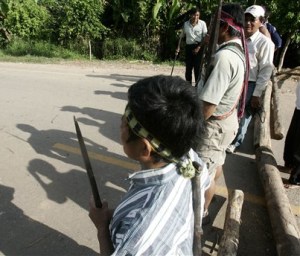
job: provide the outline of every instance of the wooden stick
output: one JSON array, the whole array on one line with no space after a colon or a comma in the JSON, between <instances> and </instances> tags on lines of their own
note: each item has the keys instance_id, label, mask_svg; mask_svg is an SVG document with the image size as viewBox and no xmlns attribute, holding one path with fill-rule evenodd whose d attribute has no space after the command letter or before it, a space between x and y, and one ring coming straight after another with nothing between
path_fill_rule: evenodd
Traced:
<instances>
[{"instance_id":1,"label":"wooden stick","mask_svg":"<svg viewBox=\"0 0 300 256\"><path fill-rule=\"evenodd\" d=\"M241 221L241 215L242 207L244 199L244 193L240 190L233 190L229 195L228 203L226 213L224 228L224 232L220 243L218 252L217 256L232 256L237 255L238 246L239 242L239 229Z\"/></svg>"},{"instance_id":2,"label":"wooden stick","mask_svg":"<svg viewBox=\"0 0 300 256\"><path fill-rule=\"evenodd\" d=\"M194 178L193 176L192 183L193 202L194 218L194 230L193 251L193 255L196 256L201 256L202 252L201 241L202 228L201 227L202 222L201 209L201 179L200 175L201 175L202 168L199 163L195 162L193 162L194 167L196 170L196 174Z\"/></svg>"}]
</instances>

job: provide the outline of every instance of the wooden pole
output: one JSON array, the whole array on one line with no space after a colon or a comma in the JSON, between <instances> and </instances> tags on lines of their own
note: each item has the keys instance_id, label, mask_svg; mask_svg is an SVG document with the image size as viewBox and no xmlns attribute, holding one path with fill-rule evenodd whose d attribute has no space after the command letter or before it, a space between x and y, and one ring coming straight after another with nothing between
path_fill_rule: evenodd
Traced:
<instances>
[{"instance_id":1,"label":"wooden pole","mask_svg":"<svg viewBox=\"0 0 300 256\"><path fill-rule=\"evenodd\" d=\"M254 147L256 148L260 146L265 146L271 148L270 126L270 103L271 99L272 87L270 83L268 83L268 84L265 91L263 95L263 101L262 108L259 116L257 113L254 117Z\"/></svg>"},{"instance_id":2,"label":"wooden pole","mask_svg":"<svg viewBox=\"0 0 300 256\"><path fill-rule=\"evenodd\" d=\"M237 255L238 246L239 242L239 230L241 222L241 215L242 207L244 199L244 193L240 190L233 190L229 195L228 203L226 213L224 228L224 232L220 243L218 252L217 256L233 256Z\"/></svg>"},{"instance_id":3,"label":"wooden pole","mask_svg":"<svg viewBox=\"0 0 300 256\"><path fill-rule=\"evenodd\" d=\"M295 218L291 210L290 204L283 185L271 147L270 128L270 109L271 89L271 85L268 85L264 94L263 111L265 111L265 122L261 122L257 116L255 122L254 121L255 139L254 144L256 148L256 160L261 181L264 188L268 211L276 244L277 252L279 256L295 256L300 254L300 235Z\"/></svg>"},{"instance_id":4,"label":"wooden pole","mask_svg":"<svg viewBox=\"0 0 300 256\"><path fill-rule=\"evenodd\" d=\"M202 217L201 212L202 214L201 207L201 174L202 168L199 163L193 161L193 165L196 171L195 177L193 177L192 182L193 200L194 220L194 229L193 250L193 255L196 256L201 256L202 252L201 241L202 230L201 226L202 222Z\"/></svg>"},{"instance_id":5,"label":"wooden pole","mask_svg":"<svg viewBox=\"0 0 300 256\"><path fill-rule=\"evenodd\" d=\"M271 124L271 135L273 139L280 140L284 138L284 130L282 124L282 118L279 110L280 106L280 98L279 94L278 83L275 73L275 68L271 77L272 85L272 90L271 111L271 116L273 120Z\"/></svg>"},{"instance_id":6,"label":"wooden pole","mask_svg":"<svg viewBox=\"0 0 300 256\"><path fill-rule=\"evenodd\" d=\"M300 235L295 218L290 207L290 203L285 191L279 171L277 168L277 164L271 149L266 147L259 147L256 151L256 157L260 178L264 188L268 211L272 227L274 239L275 239L276 243L277 252L279 256L295 256L300 254Z\"/></svg>"}]
</instances>

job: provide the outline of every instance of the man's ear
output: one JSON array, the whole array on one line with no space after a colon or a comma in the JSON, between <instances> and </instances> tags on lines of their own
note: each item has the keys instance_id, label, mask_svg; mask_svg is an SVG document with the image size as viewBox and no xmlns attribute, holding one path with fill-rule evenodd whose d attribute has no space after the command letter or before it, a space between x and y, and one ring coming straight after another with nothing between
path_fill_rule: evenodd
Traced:
<instances>
[{"instance_id":1,"label":"man's ear","mask_svg":"<svg viewBox=\"0 0 300 256\"><path fill-rule=\"evenodd\" d=\"M140 154L141 158L143 158L144 161L149 161L151 157L151 153L153 150L151 145L149 141L145 139L141 139L141 143L142 143L140 150Z\"/></svg>"},{"instance_id":2,"label":"man's ear","mask_svg":"<svg viewBox=\"0 0 300 256\"><path fill-rule=\"evenodd\" d=\"M223 32L227 31L229 27L229 25L226 21L220 28L221 28Z\"/></svg>"}]
</instances>

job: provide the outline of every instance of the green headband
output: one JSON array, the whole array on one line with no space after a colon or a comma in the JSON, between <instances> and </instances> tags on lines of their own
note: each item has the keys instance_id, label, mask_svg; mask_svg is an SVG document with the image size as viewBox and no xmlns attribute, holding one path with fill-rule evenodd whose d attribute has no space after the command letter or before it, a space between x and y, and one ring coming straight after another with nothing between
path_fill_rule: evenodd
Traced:
<instances>
[{"instance_id":1,"label":"green headband","mask_svg":"<svg viewBox=\"0 0 300 256\"><path fill-rule=\"evenodd\" d=\"M192 163L192 161L189 157L185 160L178 159L172 156L171 151L166 147L157 139L148 132L138 121L135 117L128 105L125 110L125 112L124 116L125 116L129 126L132 131L138 136L145 139L149 142L152 147L153 150L161 156L178 165L179 170L183 176L187 178L191 178L195 176L195 169Z\"/></svg>"}]
</instances>

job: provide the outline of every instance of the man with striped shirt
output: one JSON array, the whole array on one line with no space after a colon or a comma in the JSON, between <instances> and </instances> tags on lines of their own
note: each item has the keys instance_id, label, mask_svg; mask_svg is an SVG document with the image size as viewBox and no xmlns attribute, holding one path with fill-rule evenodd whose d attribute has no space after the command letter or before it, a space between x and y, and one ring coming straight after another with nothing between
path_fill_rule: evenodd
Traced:
<instances>
[{"instance_id":1,"label":"man with striped shirt","mask_svg":"<svg viewBox=\"0 0 300 256\"><path fill-rule=\"evenodd\" d=\"M210 181L207 169L196 153L192 150L204 131L204 125L201 108L196 91L182 79L178 77L162 76L156 76L141 80L129 88L128 95L128 103L121 123L121 139L125 153L131 158L140 162L142 170L135 173L130 176L131 187L111 217L111 213L105 201L101 209L95 208L92 201L90 212L90 217L97 228L101 255L192 255L194 227L194 219L191 178L196 174L192 162L197 162L202 166L201 179L201 196L202 200L201 213L202 217L205 189L209 186Z\"/></svg>"}]
</instances>

